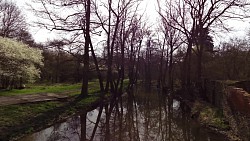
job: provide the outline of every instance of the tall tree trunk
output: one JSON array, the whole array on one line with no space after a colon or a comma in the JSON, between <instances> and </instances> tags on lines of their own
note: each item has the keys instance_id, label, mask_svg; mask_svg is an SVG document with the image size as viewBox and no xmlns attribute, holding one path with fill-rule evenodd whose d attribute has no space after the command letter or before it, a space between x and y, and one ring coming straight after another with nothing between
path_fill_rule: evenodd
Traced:
<instances>
[{"instance_id":1,"label":"tall tree trunk","mask_svg":"<svg viewBox=\"0 0 250 141\"><path fill-rule=\"evenodd\" d=\"M85 39L84 56L84 61L83 59L84 65L83 70L83 74L82 87L80 97L84 97L88 95L88 83L89 67L89 53L90 37L90 10L91 0L86 0L86 26L85 31L86 29L85 34L86 32Z\"/></svg>"},{"instance_id":2,"label":"tall tree trunk","mask_svg":"<svg viewBox=\"0 0 250 141\"><path fill-rule=\"evenodd\" d=\"M190 87L191 83L191 73L190 75L191 71L191 60L192 42L190 41L188 41L188 46L186 55L184 60L184 64L182 65L184 65L183 74L184 74L183 83L184 87L188 87L186 88Z\"/></svg>"},{"instance_id":3,"label":"tall tree trunk","mask_svg":"<svg viewBox=\"0 0 250 141\"><path fill-rule=\"evenodd\" d=\"M107 54L108 58L107 63L108 70L107 71L107 77L106 81L105 92L108 92L110 87L111 87L111 91L115 90L114 89L112 76L112 68L113 52L113 47L114 43L113 41L112 44L110 44L111 42L111 17L112 1L110 0L108 1L109 5L109 12L108 27L108 32L107 47ZM116 33L114 33L113 38L113 40L114 41ZM116 22L116 27L115 27L117 31L117 24Z\"/></svg>"},{"instance_id":4,"label":"tall tree trunk","mask_svg":"<svg viewBox=\"0 0 250 141\"><path fill-rule=\"evenodd\" d=\"M158 81L157 84L158 82L157 86L163 88L164 87L163 84L164 86L163 81L163 60L164 54L163 49L164 51L164 45L163 47L160 60L159 73L158 77Z\"/></svg>"},{"instance_id":5,"label":"tall tree trunk","mask_svg":"<svg viewBox=\"0 0 250 141\"><path fill-rule=\"evenodd\" d=\"M158 83L159 87L164 88L165 87L165 83L164 72L163 73L164 69L164 65L163 67L164 61L164 54L165 46L166 38L165 36L162 48L161 56L160 63L160 69L159 67L160 71L158 79Z\"/></svg>"},{"instance_id":6,"label":"tall tree trunk","mask_svg":"<svg viewBox=\"0 0 250 141\"><path fill-rule=\"evenodd\" d=\"M122 41L121 50L121 65L120 76L118 77L121 77L121 83L119 88L119 92L121 95L123 88L123 83L124 79L125 75L124 77L125 73L124 75L125 68L124 70L125 64L125 59L124 61L125 57L124 53L125 51L124 52L125 48L126 35L122 35L124 36ZM123 33L124 34L125 34L124 30Z\"/></svg>"},{"instance_id":7,"label":"tall tree trunk","mask_svg":"<svg viewBox=\"0 0 250 141\"><path fill-rule=\"evenodd\" d=\"M198 59L197 70L197 79L198 83L200 83L202 78L201 79L202 75L202 50L201 50L198 55Z\"/></svg>"},{"instance_id":8,"label":"tall tree trunk","mask_svg":"<svg viewBox=\"0 0 250 141\"><path fill-rule=\"evenodd\" d=\"M169 52L167 49L167 55L165 64L165 68L163 72L164 72L163 75L162 81L164 82L162 82L164 87L168 86L167 85L166 79L167 75L167 72L170 72L168 71L169 69Z\"/></svg>"},{"instance_id":9,"label":"tall tree trunk","mask_svg":"<svg viewBox=\"0 0 250 141\"><path fill-rule=\"evenodd\" d=\"M169 81L168 79L169 85L170 90L173 90L173 53L174 49L172 48L174 48L172 44L170 47L170 51L169 66L169 75L168 73L169 77Z\"/></svg>"},{"instance_id":10,"label":"tall tree trunk","mask_svg":"<svg viewBox=\"0 0 250 141\"><path fill-rule=\"evenodd\" d=\"M140 56L140 52L142 40L140 40L139 49L138 47L137 54L137 59L135 71L135 78L134 82L136 85L137 81L139 74L139 70Z\"/></svg>"}]
</instances>

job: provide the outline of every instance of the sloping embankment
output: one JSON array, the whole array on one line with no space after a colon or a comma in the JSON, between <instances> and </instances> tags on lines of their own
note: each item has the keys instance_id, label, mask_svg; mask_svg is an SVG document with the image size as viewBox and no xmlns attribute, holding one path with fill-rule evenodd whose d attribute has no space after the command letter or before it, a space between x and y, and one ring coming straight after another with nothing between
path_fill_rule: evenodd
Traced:
<instances>
[{"instance_id":1,"label":"sloping embankment","mask_svg":"<svg viewBox=\"0 0 250 141\"><path fill-rule=\"evenodd\" d=\"M220 81L207 81L204 85L206 95L209 102L210 103L215 106L223 110L223 113L229 122L230 126L235 134L237 134L241 139L245 141L250 140L250 96L249 92L250 88L250 81L244 81L235 83L230 85L230 86Z\"/></svg>"}]
</instances>

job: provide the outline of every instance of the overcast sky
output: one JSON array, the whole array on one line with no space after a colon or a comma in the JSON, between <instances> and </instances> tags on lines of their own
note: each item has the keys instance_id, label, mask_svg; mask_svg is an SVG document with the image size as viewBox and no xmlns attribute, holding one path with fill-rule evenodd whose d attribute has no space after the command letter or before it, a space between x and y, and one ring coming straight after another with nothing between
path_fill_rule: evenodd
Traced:
<instances>
[{"instance_id":1,"label":"overcast sky","mask_svg":"<svg viewBox=\"0 0 250 141\"><path fill-rule=\"evenodd\" d=\"M39 19L29 10L29 6L26 4L32 4L31 0L11 0L15 2L16 2L17 6L20 7L20 8L25 16L26 20L29 25L29 27L28 27L35 40L35 41L40 42L45 42L49 39L54 38L56 38L55 34L52 34L54 33L45 29L42 29L38 27L33 23Z\"/></svg>"},{"instance_id":2,"label":"overcast sky","mask_svg":"<svg viewBox=\"0 0 250 141\"><path fill-rule=\"evenodd\" d=\"M29 29L33 36L35 40L35 41L40 42L46 42L46 41L57 37L56 36L53 32L43 29L36 27L33 23L33 22L38 20L34 14L28 10L28 5L27 7L26 3L32 4L31 1L32 0L11 0L15 2L16 2L17 6L21 8L26 16L26 19L27 21L30 25ZM250 26L249 22L235 21L231 21L227 24L231 27L232 27L233 31L229 33L226 33L220 34L220 36L215 37L216 42L222 41L223 40L228 39L231 37L243 37L250 27ZM140 9L148 8L146 10L146 14L152 23L152 24L156 24L156 17L158 16L156 11L155 9L157 6L156 0L144 0L144 2L141 6Z\"/></svg>"}]
</instances>

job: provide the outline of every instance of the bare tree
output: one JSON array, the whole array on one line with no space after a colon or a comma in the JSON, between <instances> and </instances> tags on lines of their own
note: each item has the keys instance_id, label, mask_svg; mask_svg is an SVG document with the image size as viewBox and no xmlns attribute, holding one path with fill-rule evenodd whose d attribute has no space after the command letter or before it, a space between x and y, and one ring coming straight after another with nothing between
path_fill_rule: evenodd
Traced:
<instances>
[{"instance_id":1,"label":"bare tree","mask_svg":"<svg viewBox=\"0 0 250 141\"><path fill-rule=\"evenodd\" d=\"M191 78L190 76L191 72L191 58L193 47L195 46L197 50L196 53L199 58L199 62L197 66L197 80L199 84L201 82L202 74L202 53L204 50L204 46L201 46L200 37L205 36L205 32L210 29L215 27L226 27L222 22L230 18L238 18L245 15L233 14L236 10L244 10L248 4L245 0L200 0L196 1L190 0L179 0L177 1L166 1L167 8L172 10L170 11L165 11L169 19L170 17L174 24L169 25L178 30L185 36L187 45L187 51L185 59L183 65L184 63L184 84L190 86Z\"/></svg>"},{"instance_id":2,"label":"bare tree","mask_svg":"<svg viewBox=\"0 0 250 141\"><path fill-rule=\"evenodd\" d=\"M124 59L125 55L124 54L128 39L128 38L131 33L132 22L135 17L137 9L138 1L133 0L117 1L113 1L109 0L107 1L95 1L95 13L98 20L99 26L100 24L102 28L105 33L106 40L105 47L105 53L107 56L106 60L107 68L106 82L105 91L107 92L109 91L114 92L118 90L118 85L120 91L123 85L124 73ZM116 70L118 78L116 80L114 74ZM104 7L99 7L99 5L101 5ZM102 9L102 12L100 12L100 9ZM106 15L101 13L107 13ZM134 8L135 10L132 9Z\"/></svg>"},{"instance_id":3,"label":"bare tree","mask_svg":"<svg viewBox=\"0 0 250 141\"><path fill-rule=\"evenodd\" d=\"M135 83L136 85L138 75L140 56L142 45L143 40L146 35L145 34L146 29L145 28L145 24L141 19L141 17L137 18L136 18L132 21L131 26L130 32L131 32L128 39L129 40L128 43L129 44L127 49L128 59L128 72L129 84L129 88L131 88Z\"/></svg>"},{"instance_id":4,"label":"bare tree","mask_svg":"<svg viewBox=\"0 0 250 141\"><path fill-rule=\"evenodd\" d=\"M83 1L79 0L75 1L64 1L62 2L58 0L53 1L45 0L34 0L42 7L40 8L33 7L34 12L36 12L38 16L42 18L37 24L50 30L56 30L62 32L65 38L69 37L69 42L76 42L84 44L84 57L81 59L84 61L83 76L83 84L82 95L88 92L86 87L88 78L87 78L89 71L90 59L89 52L91 51L92 59L93 57L95 67L99 80L99 82L102 93L110 91L113 92L122 90L124 77L125 77L125 53L127 45L128 38L131 33L132 22L137 12L138 5L138 1L133 0L117 1L106 0L98 1ZM96 36L104 35L106 39L105 42L105 50L107 55L106 62L107 71L106 78L106 87L103 83L104 80L101 71L100 66L95 53L94 50L95 43L93 43L90 36ZM114 63L115 57L119 57L120 62ZM118 72L118 79L114 79L114 73Z\"/></svg>"},{"instance_id":5,"label":"bare tree","mask_svg":"<svg viewBox=\"0 0 250 141\"><path fill-rule=\"evenodd\" d=\"M21 41L26 44L27 44L31 47L35 47L37 46L35 42L31 33L26 29L21 29L17 31L19 32L14 34L16 35L13 35L16 40Z\"/></svg>"},{"instance_id":6,"label":"bare tree","mask_svg":"<svg viewBox=\"0 0 250 141\"><path fill-rule=\"evenodd\" d=\"M91 0L81 1L82 0L74 1L63 1L63 2L59 0L52 1L46 0L37 0L33 1L35 2L41 6L42 7L31 7L36 14L42 19L36 23L40 26L44 27L50 30L54 30L61 31L61 34L65 33L64 34L64 39L68 37L69 42L76 42L83 43L84 45L84 54L82 59L84 63L83 71L82 88L80 97L82 97L88 95L88 90L89 56L89 49L91 41L90 35L92 30L91 23ZM63 13L65 14L60 14Z\"/></svg>"},{"instance_id":7,"label":"bare tree","mask_svg":"<svg viewBox=\"0 0 250 141\"><path fill-rule=\"evenodd\" d=\"M16 36L17 36L18 33L22 32L22 30L26 30L26 26L27 26L25 19L20 9L12 2L6 1L2 1L4 2L0 2L0 36L4 37L8 37L12 38Z\"/></svg>"}]
</instances>

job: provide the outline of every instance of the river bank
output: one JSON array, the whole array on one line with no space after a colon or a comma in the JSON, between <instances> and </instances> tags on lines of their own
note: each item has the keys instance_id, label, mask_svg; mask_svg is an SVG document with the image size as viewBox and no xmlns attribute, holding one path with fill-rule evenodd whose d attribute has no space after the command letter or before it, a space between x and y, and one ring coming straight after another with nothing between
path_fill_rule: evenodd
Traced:
<instances>
[{"instance_id":1,"label":"river bank","mask_svg":"<svg viewBox=\"0 0 250 141\"><path fill-rule=\"evenodd\" d=\"M36 140L42 141L51 140L57 140L64 141L69 140L80 141L86 136L86 140L117 140L121 141L134 140L185 140L208 141L212 140L215 141L220 141L224 140L224 136L215 132L212 132L206 128L202 127L198 122L190 117L191 115L190 108L185 103L178 100L159 91L154 87L149 89L139 85L138 87L128 92L121 97L108 101L89 112L80 112L74 116L71 117L64 122L56 124L33 134L28 135L21 139L21 141Z\"/></svg>"},{"instance_id":2,"label":"river bank","mask_svg":"<svg viewBox=\"0 0 250 141\"><path fill-rule=\"evenodd\" d=\"M204 90L202 94L205 99L197 98L194 100L188 100L181 97L184 95L179 95L183 101L187 103L191 109L192 113L192 117L203 126L210 129L214 132L220 133L220 134L224 135L227 140L234 141L249 140L250 138L249 130L250 120L249 108L250 106L249 81L210 81L206 80L208 81L203 82L203 88Z\"/></svg>"},{"instance_id":3,"label":"river bank","mask_svg":"<svg viewBox=\"0 0 250 141\"><path fill-rule=\"evenodd\" d=\"M76 115L80 113L85 113L94 109L102 104L105 99L108 101L109 98L101 99L97 91L93 91L94 88L92 87L92 93L87 97L81 100L76 99L77 95L73 95L65 99L61 99L56 101L39 102L31 103L16 104L14 105L0 106L0 141L15 140L20 138L25 135L33 133L41 130L57 123L63 122ZM176 108L182 108L178 110L175 109L177 101L173 102L173 98L172 100L166 97L164 101L162 101L165 94L161 95L152 92L148 90L140 92L136 95L138 103L144 102L149 100L154 103L149 104L153 106L151 110L145 112L148 112L154 109L161 117L163 112L166 112L166 115L171 115L175 114L174 110L175 111L182 114L188 117L184 117L188 124L190 117L192 121L196 121L203 127L209 130L208 132L221 134L227 140L231 140L236 141L241 140L234 128L235 124L232 124L232 120L228 118L233 116L228 114L229 109L224 109L230 107L222 105L217 102L213 102L209 103L201 100L197 100L194 102L187 102L186 99L176 99L182 101L178 107ZM186 106L181 103L185 103L191 109L190 116L188 113L189 110L184 110ZM223 94L220 89L214 90L216 88L210 88L215 92ZM173 107L170 107L169 106L169 102L172 103ZM224 101L215 99L217 98L212 98L216 101ZM165 109L170 109L170 111L165 111ZM147 104L143 104L143 106L147 106ZM195 122L195 124L191 126L197 126ZM181 126L179 130L183 130ZM162 110L155 110L159 108ZM218 84L213 86L219 86ZM163 104L159 104L160 101ZM130 98L129 104L131 100ZM162 116L163 120L165 120ZM216 106L221 105L218 107Z\"/></svg>"},{"instance_id":4,"label":"river bank","mask_svg":"<svg viewBox=\"0 0 250 141\"><path fill-rule=\"evenodd\" d=\"M15 140L25 135L35 132L59 122L61 122L81 111L87 111L91 110L97 106L100 102L100 97L97 95L92 95L78 101L74 97L67 99L67 101L40 102L36 103L30 103L26 104L16 105L0 106L0 112L5 115L1 115L0 137L0 141Z\"/></svg>"},{"instance_id":5,"label":"river bank","mask_svg":"<svg viewBox=\"0 0 250 141\"><path fill-rule=\"evenodd\" d=\"M79 100L77 98L78 94L79 96L81 84L67 84L45 85L37 85L23 90L3 91L0 94L1 98L5 97L0 108L0 141L4 141L15 140L25 135L38 131L51 125L58 122L61 122L72 116L78 112L83 110L87 111L98 105L100 100L99 91L99 87L98 82L90 82L89 87L89 96L83 99ZM53 93L53 98L48 97L52 95ZM15 100L15 97L19 97L20 98ZM43 99L40 98L43 94ZM56 94L59 97L54 97ZM9 96L9 101L7 101L8 99ZM25 99L21 97L27 98Z\"/></svg>"}]
</instances>

